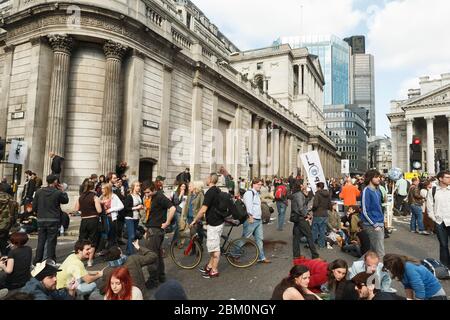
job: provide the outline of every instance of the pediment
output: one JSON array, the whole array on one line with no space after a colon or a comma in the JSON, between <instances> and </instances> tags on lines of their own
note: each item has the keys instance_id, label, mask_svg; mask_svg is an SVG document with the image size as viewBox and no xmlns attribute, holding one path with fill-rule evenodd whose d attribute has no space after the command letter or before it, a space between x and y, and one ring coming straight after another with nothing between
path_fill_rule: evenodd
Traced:
<instances>
[{"instance_id":1,"label":"pediment","mask_svg":"<svg viewBox=\"0 0 450 320\"><path fill-rule=\"evenodd\" d=\"M430 92L424 95L406 102L405 108L417 106L433 105L450 104L450 84Z\"/></svg>"}]
</instances>

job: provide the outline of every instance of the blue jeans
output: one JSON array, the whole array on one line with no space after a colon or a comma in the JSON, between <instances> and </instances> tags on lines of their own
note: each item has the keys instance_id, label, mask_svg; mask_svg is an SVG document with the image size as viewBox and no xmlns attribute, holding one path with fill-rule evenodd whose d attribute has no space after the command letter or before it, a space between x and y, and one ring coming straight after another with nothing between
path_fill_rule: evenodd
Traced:
<instances>
[{"instance_id":1,"label":"blue jeans","mask_svg":"<svg viewBox=\"0 0 450 320\"><path fill-rule=\"evenodd\" d=\"M436 229L435 229L439 243L440 247L440 259L441 263L448 267L450 267L450 254L448 245L449 243L450 231L450 227L445 226L444 222L441 224L436 224Z\"/></svg>"},{"instance_id":2,"label":"blue jeans","mask_svg":"<svg viewBox=\"0 0 450 320\"><path fill-rule=\"evenodd\" d=\"M412 231L416 231L416 220L417 222L417 223L419 231L424 231L423 216L423 212L422 207L414 204L413 204L411 205L410 206L411 213L410 230Z\"/></svg>"},{"instance_id":3,"label":"blue jeans","mask_svg":"<svg viewBox=\"0 0 450 320\"><path fill-rule=\"evenodd\" d=\"M250 224L247 219L243 225L243 233L242 237L246 238L250 238L253 235L256 243L259 250L259 261L265 260L264 250L263 245L263 227L262 220L260 220L254 219L254 223Z\"/></svg>"},{"instance_id":4,"label":"blue jeans","mask_svg":"<svg viewBox=\"0 0 450 320\"><path fill-rule=\"evenodd\" d=\"M125 221L127 232L128 239L127 244L126 255L132 255L134 252L134 247L132 243L134 241L135 237L135 232L137 228L139 220L129 219L125 219Z\"/></svg>"},{"instance_id":5,"label":"blue jeans","mask_svg":"<svg viewBox=\"0 0 450 320\"><path fill-rule=\"evenodd\" d=\"M97 287L95 282L87 283L82 280L83 279L78 279L80 283L77 288L77 294L81 296L88 295L89 295L94 292L94 291Z\"/></svg>"},{"instance_id":6,"label":"blue jeans","mask_svg":"<svg viewBox=\"0 0 450 320\"><path fill-rule=\"evenodd\" d=\"M327 217L313 217L312 226L313 241L318 241L318 245L320 248L324 248L326 246L325 237L327 229Z\"/></svg>"},{"instance_id":7,"label":"blue jeans","mask_svg":"<svg viewBox=\"0 0 450 320\"><path fill-rule=\"evenodd\" d=\"M178 223L181 218L181 213L179 212L175 212L175 213L172 220L171 227L172 229L173 227L174 232L172 240L172 242L174 242L178 240L180 232L179 229Z\"/></svg>"},{"instance_id":8,"label":"blue jeans","mask_svg":"<svg viewBox=\"0 0 450 320\"><path fill-rule=\"evenodd\" d=\"M276 202L276 203L278 214L278 230L283 230L283 228L285 220L285 214L287 206L285 202L279 201Z\"/></svg>"}]
</instances>

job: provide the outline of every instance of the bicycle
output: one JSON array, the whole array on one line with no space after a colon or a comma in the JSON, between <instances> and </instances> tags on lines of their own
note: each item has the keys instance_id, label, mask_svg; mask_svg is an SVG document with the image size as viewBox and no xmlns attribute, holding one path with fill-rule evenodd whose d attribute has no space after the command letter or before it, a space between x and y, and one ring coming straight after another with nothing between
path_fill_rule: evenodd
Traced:
<instances>
[{"instance_id":1,"label":"bicycle","mask_svg":"<svg viewBox=\"0 0 450 320\"><path fill-rule=\"evenodd\" d=\"M259 255L259 250L256 244L252 239L246 238L230 239L230 234L234 228L240 225L239 221L230 219L226 219L225 224L230 227L228 234L222 236L223 242L220 249L221 251L221 255L225 256L228 262L233 266L239 268L247 268L253 265L257 262ZM170 247L170 255L174 263L179 267L185 269L194 269L201 263L203 255L203 249L201 244L199 241L199 235L197 231L193 236L181 235L178 240L173 242Z\"/></svg>"}]
</instances>

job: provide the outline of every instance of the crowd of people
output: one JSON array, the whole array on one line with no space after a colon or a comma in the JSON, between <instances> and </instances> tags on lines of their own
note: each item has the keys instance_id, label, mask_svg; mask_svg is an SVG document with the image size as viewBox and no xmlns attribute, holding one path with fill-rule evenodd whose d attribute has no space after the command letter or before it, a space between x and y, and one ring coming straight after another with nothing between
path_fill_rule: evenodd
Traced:
<instances>
[{"instance_id":1,"label":"crowd of people","mask_svg":"<svg viewBox=\"0 0 450 320\"><path fill-rule=\"evenodd\" d=\"M264 224L271 220L271 202L277 209L277 232L286 229L286 211L290 207L289 221L293 224L292 245L294 266L287 277L275 288L273 299L293 300L340 299L388 299L399 298L391 287L391 277L402 282L407 290L407 298L426 299L443 299L446 294L434 275L413 258L384 253L384 239L390 236L385 224L388 193L395 192L397 212L411 214L411 231L429 235L423 223L425 215L432 222L440 244L440 260L448 268L450 256L448 249L450 196L450 173L445 171L438 174L435 181L414 179L405 196L402 178L395 183L388 181L377 171L371 169L362 177L329 180L312 185L301 176L292 174L287 178L276 177L272 180L239 178L239 184L234 184L233 179L223 166L218 172L208 175L206 182L192 181L188 168L177 176L172 193L168 194L165 188L165 177L159 176L153 181L128 181L126 161L119 163L115 171L104 175L93 174L80 184L79 195L74 204L75 212L81 216L78 239L73 252L57 265L56 242L65 216L61 207L69 202L66 185L60 181L61 169L64 159L52 153L52 171L46 178L47 187L43 187L35 173L27 171L27 177L20 204L24 208L23 213L17 216L18 207L4 181L0 185L0 241L1 259L0 287L9 290L8 297L15 296L39 299L84 299L133 300L150 299L147 289L159 288L156 295L167 298L172 290L179 298L187 298L178 282L167 281L164 262L164 240L167 233L173 233L171 242L178 242L181 233L189 229L196 233L209 254L208 263L199 269L201 278L218 279L222 232L229 216L229 201L241 200L244 204L247 215L242 228L242 237L254 238L259 250L258 263L271 264L264 251ZM329 264L320 259L320 251L334 246L361 260L348 267L345 261L339 259ZM36 253L33 258L31 249L28 245L28 233L38 233ZM108 265L100 271L86 270L101 260ZM302 244L311 251L311 259L306 259L301 253ZM344 212L339 212L339 200L344 203ZM374 278L378 281L373 287Z\"/></svg>"}]
</instances>

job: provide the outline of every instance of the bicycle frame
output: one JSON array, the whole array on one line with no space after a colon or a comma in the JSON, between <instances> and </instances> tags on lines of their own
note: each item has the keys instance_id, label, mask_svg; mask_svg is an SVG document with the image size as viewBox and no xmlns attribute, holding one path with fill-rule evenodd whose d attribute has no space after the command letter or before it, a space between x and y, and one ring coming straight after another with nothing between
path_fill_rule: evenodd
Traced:
<instances>
[{"instance_id":1,"label":"bicycle frame","mask_svg":"<svg viewBox=\"0 0 450 320\"><path fill-rule=\"evenodd\" d=\"M196 234L192 236L189 242L189 244L185 250L184 251L184 255L187 256L190 254L194 243L198 238L198 233L196 233Z\"/></svg>"},{"instance_id":2,"label":"bicycle frame","mask_svg":"<svg viewBox=\"0 0 450 320\"><path fill-rule=\"evenodd\" d=\"M221 249L221 255L225 252L226 246L229 242L230 238L230 235L232 231L235 228L233 227L235 226L231 225L227 235L222 235L221 238L225 240L224 241L220 249Z\"/></svg>"}]
</instances>

